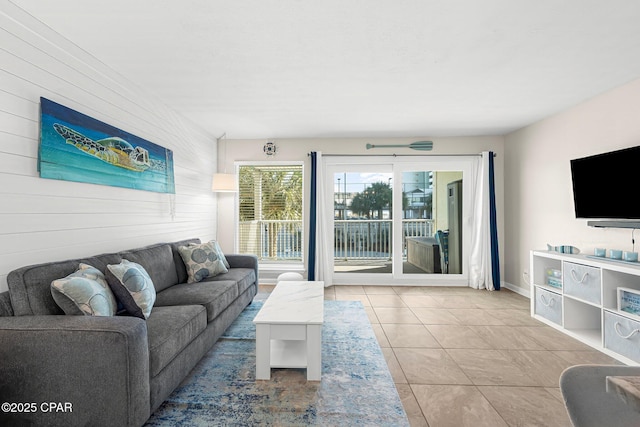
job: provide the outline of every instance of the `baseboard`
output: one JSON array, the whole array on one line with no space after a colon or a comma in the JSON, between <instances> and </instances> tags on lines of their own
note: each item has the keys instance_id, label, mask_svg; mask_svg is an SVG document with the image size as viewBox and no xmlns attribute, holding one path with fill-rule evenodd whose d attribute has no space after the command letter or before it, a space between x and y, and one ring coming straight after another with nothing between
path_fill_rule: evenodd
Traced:
<instances>
[{"instance_id":1,"label":"baseboard","mask_svg":"<svg viewBox=\"0 0 640 427\"><path fill-rule=\"evenodd\" d=\"M530 298L530 290L527 288L520 287L507 282L501 281L501 287L508 289L525 297ZM262 285L275 285L276 283L275 278L261 278L259 282ZM405 283L393 284L398 287L405 286L430 286L430 285L422 283L418 285L414 283L407 284ZM359 282L357 283L334 283L334 285L340 285L344 286L355 285L363 285ZM453 284L447 284L447 286L456 286L460 287L467 285ZM368 283L369 286L374 286L377 284ZM383 284L388 286L388 283Z\"/></svg>"},{"instance_id":2,"label":"baseboard","mask_svg":"<svg viewBox=\"0 0 640 427\"><path fill-rule=\"evenodd\" d=\"M511 284L512 283L504 282L505 281L501 282L501 286L528 298L530 298L530 290L529 288L525 288Z\"/></svg>"}]
</instances>

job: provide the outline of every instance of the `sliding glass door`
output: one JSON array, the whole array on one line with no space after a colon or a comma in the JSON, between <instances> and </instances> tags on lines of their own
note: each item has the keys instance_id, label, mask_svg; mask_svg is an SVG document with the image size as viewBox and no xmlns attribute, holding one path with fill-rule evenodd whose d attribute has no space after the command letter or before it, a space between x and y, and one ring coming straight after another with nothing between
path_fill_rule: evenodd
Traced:
<instances>
[{"instance_id":1,"label":"sliding glass door","mask_svg":"<svg viewBox=\"0 0 640 427\"><path fill-rule=\"evenodd\" d=\"M370 157L326 157L328 196L333 212L334 283L409 284L467 284L467 258L470 234L468 229L473 157L379 157Z\"/></svg>"},{"instance_id":2,"label":"sliding glass door","mask_svg":"<svg viewBox=\"0 0 640 427\"><path fill-rule=\"evenodd\" d=\"M394 177L397 183L394 202L395 217L400 219L394 222L395 239L394 246L401 249L401 254L394 259L394 279L429 279L446 284L466 280L466 243L469 237L464 221L469 205L468 189L471 161L460 157L432 157L418 163L404 159L394 162Z\"/></svg>"},{"instance_id":3,"label":"sliding glass door","mask_svg":"<svg viewBox=\"0 0 640 427\"><path fill-rule=\"evenodd\" d=\"M392 228L392 179L393 175L390 165L345 164L333 166L329 175L332 180L333 196L333 211L334 272L353 275L370 274L391 276L392 270Z\"/></svg>"}]
</instances>

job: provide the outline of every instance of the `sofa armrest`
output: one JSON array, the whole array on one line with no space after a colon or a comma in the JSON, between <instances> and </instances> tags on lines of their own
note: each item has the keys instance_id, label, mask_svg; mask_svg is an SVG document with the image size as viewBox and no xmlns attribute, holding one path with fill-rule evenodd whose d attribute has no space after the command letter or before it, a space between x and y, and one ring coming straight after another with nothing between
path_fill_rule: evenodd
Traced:
<instances>
[{"instance_id":1,"label":"sofa armrest","mask_svg":"<svg viewBox=\"0 0 640 427\"><path fill-rule=\"evenodd\" d=\"M256 280L256 285L259 279L258 270L258 260L257 256L253 255L237 254L225 254L225 257L229 263L231 268L251 268L255 270Z\"/></svg>"},{"instance_id":2,"label":"sofa armrest","mask_svg":"<svg viewBox=\"0 0 640 427\"><path fill-rule=\"evenodd\" d=\"M143 424L150 416L149 360L146 323L142 319L131 317L45 316L0 317L0 403L7 402L14 404L15 412L0 412L0 425L87 425L98 426L107 425L138 426Z\"/></svg>"}]
</instances>

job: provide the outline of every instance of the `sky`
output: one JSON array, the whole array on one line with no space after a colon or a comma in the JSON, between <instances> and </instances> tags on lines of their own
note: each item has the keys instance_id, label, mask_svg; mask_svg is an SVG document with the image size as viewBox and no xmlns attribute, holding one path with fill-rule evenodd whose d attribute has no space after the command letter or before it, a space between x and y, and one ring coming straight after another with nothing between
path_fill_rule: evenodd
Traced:
<instances>
[{"instance_id":1,"label":"sky","mask_svg":"<svg viewBox=\"0 0 640 427\"><path fill-rule=\"evenodd\" d=\"M389 183L389 178L393 177L393 173L336 173L334 176L334 191L345 192L345 174L347 183L346 190L349 193L362 191L369 185L373 183L380 182ZM338 191L338 182L340 184L340 188Z\"/></svg>"},{"instance_id":2,"label":"sky","mask_svg":"<svg viewBox=\"0 0 640 427\"><path fill-rule=\"evenodd\" d=\"M393 188L393 173L371 172L348 172L346 173L335 173L333 181L334 183L333 191L342 193L345 192L345 176L347 181L346 190L347 193L361 192L367 187L374 183L378 182L389 183ZM416 186L424 189L426 187L421 183L425 177L424 173L408 172L403 172L403 181L412 188ZM340 188L338 190L338 183ZM418 179L419 183L415 180Z\"/></svg>"}]
</instances>

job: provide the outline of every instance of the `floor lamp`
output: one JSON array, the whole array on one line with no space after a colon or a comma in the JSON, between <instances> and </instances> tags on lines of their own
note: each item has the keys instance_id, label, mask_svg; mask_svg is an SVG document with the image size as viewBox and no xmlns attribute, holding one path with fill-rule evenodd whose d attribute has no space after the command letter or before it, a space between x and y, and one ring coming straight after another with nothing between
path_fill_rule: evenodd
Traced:
<instances>
[{"instance_id":1,"label":"floor lamp","mask_svg":"<svg viewBox=\"0 0 640 427\"><path fill-rule=\"evenodd\" d=\"M224 173L216 173L213 175L212 186L212 192L237 192L236 178L235 174L226 173L226 156L223 155ZM218 145L219 145L223 138L225 139L224 144L225 152L226 154L226 133L217 139Z\"/></svg>"}]
</instances>

